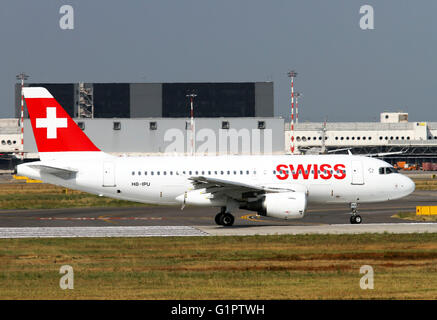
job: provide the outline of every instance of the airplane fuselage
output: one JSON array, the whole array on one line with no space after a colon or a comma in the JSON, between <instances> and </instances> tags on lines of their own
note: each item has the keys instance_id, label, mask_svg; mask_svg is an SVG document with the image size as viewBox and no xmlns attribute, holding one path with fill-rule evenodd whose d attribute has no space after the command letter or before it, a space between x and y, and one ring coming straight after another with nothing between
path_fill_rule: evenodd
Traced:
<instances>
[{"instance_id":1,"label":"airplane fuselage","mask_svg":"<svg viewBox=\"0 0 437 320\"><path fill-rule=\"evenodd\" d=\"M245 156L212 156L148 157L114 157L105 155L94 158L72 157L43 162L49 165L75 168L78 172L69 179L62 178L33 169L31 166L42 162L33 162L18 166L18 174L41 180L46 182L103 196L146 203L172 205L181 203L181 196L193 189L191 177L208 177L241 183L254 184L272 189L290 189L307 193L308 203L354 203L377 202L398 199L411 193L414 189L414 183L406 176L393 172L386 173L382 168L392 167L385 162L377 159L348 155L321 155ZM214 202L205 202L204 205L214 205ZM217 198L217 206L223 205ZM200 201L197 205L203 205Z\"/></svg>"},{"instance_id":2,"label":"airplane fuselage","mask_svg":"<svg viewBox=\"0 0 437 320\"><path fill-rule=\"evenodd\" d=\"M146 203L173 205L177 204L201 206L220 207L220 211L215 218L217 225L230 226L234 223L232 211L238 208L254 211L261 215L284 219L298 219L304 216L308 203L349 203L352 210L351 224L361 223L362 219L357 213L357 203L386 201L403 197L413 192L415 185L409 178L400 174L388 163L374 158L346 155L216 156L113 157L100 150L55 99L46 88L40 87L22 88L41 161L23 164L17 167L18 174L46 182L103 196Z\"/></svg>"}]
</instances>

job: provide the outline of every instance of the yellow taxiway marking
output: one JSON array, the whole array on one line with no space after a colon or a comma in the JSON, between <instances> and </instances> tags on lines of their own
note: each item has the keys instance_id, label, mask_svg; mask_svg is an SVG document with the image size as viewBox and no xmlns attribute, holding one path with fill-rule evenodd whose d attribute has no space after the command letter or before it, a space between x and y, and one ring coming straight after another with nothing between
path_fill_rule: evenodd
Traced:
<instances>
[{"instance_id":1,"label":"yellow taxiway marking","mask_svg":"<svg viewBox=\"0 0 437 320\"><path fill-rule=\"evenodd\" d=\"M263 222L263 220L257 219L255 218L259 217L259 215L249 214L247 215L241 216L241 219L245 219L251 221Z\"/></svg>"},{"instance_id":2,"label":"yellow taxiway marking","mask_svg":"<svg viewBox=\"0 0 437 320\"><path fill-rule=\"evenodd\" d=\"M107 219L109 218L104 216L100 216L99 215L98 220L100 220L110 223L115 223L109 219Z\"/></svg>"}]
</instances>

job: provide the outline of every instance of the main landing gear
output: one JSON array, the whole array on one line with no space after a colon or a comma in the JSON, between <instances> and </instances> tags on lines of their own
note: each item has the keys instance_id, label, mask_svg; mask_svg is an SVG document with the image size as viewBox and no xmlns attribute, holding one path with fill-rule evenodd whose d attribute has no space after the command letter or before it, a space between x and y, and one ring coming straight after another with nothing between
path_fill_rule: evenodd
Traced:
<instances>
[{"instance_id":1,"label":"main landing gear","mask_svg":"<svg viewBox=\"0 0 437 320\"><path fill-rule=\"evenodd\" d=\"M363 221L362 220L361 216L357 214L358 203L351 203L350 205L352 213L352 215L350 219L350 223L353 224L359 224Z\"/></svg>"},{"instance_id":2,"label":"main landing gear","mask_svg":"<svg viewBox=\"0 0 437 320\"><path fill-rule=\"evenodd\" d=\"M216 215L215 220L215 221L217 225L228 226L232 226L235 220L234 216L229 212L226 212L226 207L222 207L220 212Z\"/></svg>"}]
</instances>

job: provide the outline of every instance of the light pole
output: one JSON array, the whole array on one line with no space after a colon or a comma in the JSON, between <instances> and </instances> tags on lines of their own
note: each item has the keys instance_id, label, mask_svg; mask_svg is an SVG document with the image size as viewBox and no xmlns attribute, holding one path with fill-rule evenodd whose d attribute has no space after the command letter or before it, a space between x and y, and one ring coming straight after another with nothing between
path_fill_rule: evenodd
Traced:
<instances>
[{"instance_id":1,"label":"light pole","mask_svg":"<svg viewBox=\"0 0 437 320\"><path fill-rule=\"evenodd\" d=\"M296 115L295 120L296 118L296 124L298 124L298 119L299 121L298 114L298 98L304 96L299 92L295 92L294 95L296 98Z\"/></svg>"},{"instance_id":2,"label":"light pole","mask_svg":"<svg viewBox=\"0 0 437 320\"><path fill-rule=\"evenodd\" d=\"M194 109L193 107L194 103L194 99L197 95L193 93L185 95L190 98L190 118L191 136L191 155L195 155L195 134L194 115Z\"/></svg>"},{"instance_id":3,"label":"light pole","mask_svg":"<svg viewBox=\"0 0 437 320\"><path fill-rule=\"evenodd\" d=\"M24 103L23 94L24 80L26 80L30 77L29 76L22 72L20 74L16 75L16 79L19 80L21 80L21 116L20 120L21 138L21 143L22 147L21 158L22 162L24 159Z\"/></svg>"}]
</instances>

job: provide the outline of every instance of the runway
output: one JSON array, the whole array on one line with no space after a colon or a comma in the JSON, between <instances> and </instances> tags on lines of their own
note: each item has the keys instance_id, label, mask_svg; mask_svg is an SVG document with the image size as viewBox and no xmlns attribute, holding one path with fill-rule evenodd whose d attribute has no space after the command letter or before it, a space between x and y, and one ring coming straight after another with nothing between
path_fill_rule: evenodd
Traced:
<instances>
[{"instance_id":1,"label":"runway","mask_svg":"<svg viewBox=\"0 0 437 320\"><path fill-rule=\"evenodd\" d=\"M360 204L359 212L364 222L360 225L349 225L350 210L347 205L309 205L305 218L298 220L280 220L259 216L248 211L241 210L234 212L235 218L235 224L231 227L223 227L215 225L214 216L219 211L215 208L186 207L183 211L180 207L155 206L112 208L80 208L37 210L0 210L0 238L19 237L93 236L97 237L116 236L170 236L237 235L274 234L327 233L394 232L398 233L413 232L437 232L437 223L415 223L391 217L396 213L415 211L416 205L437 205L437 191L415 191L412 195L400 200L369 204Z\"/></svg>"}]
</instances>

